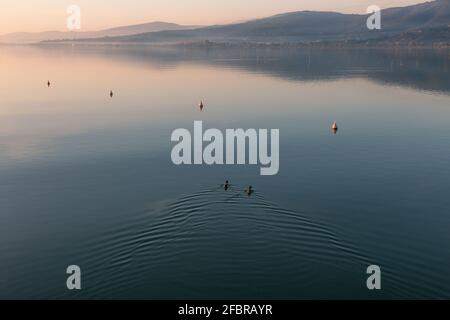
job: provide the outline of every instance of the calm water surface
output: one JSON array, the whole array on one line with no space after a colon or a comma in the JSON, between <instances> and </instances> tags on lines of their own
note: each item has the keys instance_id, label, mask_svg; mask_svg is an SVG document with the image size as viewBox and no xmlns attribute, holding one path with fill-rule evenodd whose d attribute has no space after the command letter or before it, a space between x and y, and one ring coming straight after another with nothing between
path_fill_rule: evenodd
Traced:
<instances>
[{"instance_id":1,"label":"calm water surface","mask_svg":"<svg viewBox=\"0 0 450 320\"><path fill-rule=\"evenodd\" d=\"M122 48L7 47L2 46L0 56L0 298L391 298L450 298L450 163L450 57L448 51L317 50L243 49L153 49L141 47ZM203 120L204 128L280 128L280 173L271 177L259 177L259 166L174 166L170 159L170 133L177 128L193 129L193 120ZM382 291L370 293L366 288L366 267L372 263L382 266ZM65 288L67 265L78 264L82 270L82 291L70 292ZM249 198L241 191L250 183L257 191ZM333 119L341 126L336 136L328 131ZM234 185L226 192L219 186L227 178ZM200 113L196 106L202 98L206 108Z\"/></svg>"}]
</instances>

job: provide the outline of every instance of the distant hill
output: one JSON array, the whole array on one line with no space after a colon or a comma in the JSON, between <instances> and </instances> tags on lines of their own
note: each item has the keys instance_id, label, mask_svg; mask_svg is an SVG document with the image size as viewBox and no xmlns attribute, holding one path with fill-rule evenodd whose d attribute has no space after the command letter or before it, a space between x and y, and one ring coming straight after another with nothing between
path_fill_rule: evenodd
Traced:
<instances>
[{"instance_id":1,"label":"distant hill","mask_svg":"<svg viewBox=\"0 0 450 320\"><path fill-rule=\"evenodd\" d=\"M162 22L151 22L149 23L139 24L112 28L99 31L87 32L72 32L50 31L33 33L25 32L12 33L0 36L0 43L17 43L21 44L28 43L34 43L49 40L62 40L85 39L94 38L111 37L124 36L143 33L154 32L165 30L182 30L195 28L195 26L184 26L172 23Z\"/></svg>"},{"instance_id":2,"label":"distant hill","mask_svg":"<svg viewBox=\"0 0 450 320\"><path fill-rule=\"evenodd\" d=\"M318 12L306 11L287 13L241 23L205 27L186 30L166 30L155 32L148 32L139 34L95 39L83 39L78 41L89 42L154 43L171 43L205 41L222 42L271 42L276 43L291 42L350 41L366 40L389 37L421 29L440 27L447 27L450 23L450 0L438 0L411 6L386 9L382 11L382 30L368 30L366 26L368 15L348 14L329 12Z\"/></svg>"}]
</instances>

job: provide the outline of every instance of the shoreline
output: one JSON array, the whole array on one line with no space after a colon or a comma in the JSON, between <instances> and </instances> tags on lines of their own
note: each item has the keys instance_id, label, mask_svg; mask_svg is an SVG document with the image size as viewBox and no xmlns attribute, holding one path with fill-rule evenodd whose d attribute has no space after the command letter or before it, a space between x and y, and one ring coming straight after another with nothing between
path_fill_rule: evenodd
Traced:
<instances>
[{"instance_id":1,"label":"shoreline","mask_svg":"<svg viewBox=\"0 0 450 320\"><path fill-rule=\"evenodd\" d=\"M385 43L381 42L375 43L370 43L370 41L352 42L339 42L297 43L271 43L249 42L218 42L208 41L169 43L117 42L105 41L89 41L85 42L75 41L61 41L49 41L33 43L0 43L0 46L61 46L84 47L106 46L111 47L143 47L166 48L219 49L246 48L263 48L286 49L364 49L450 49L450 42L446 43L439 42L435 43Z\"/></svg>"}]
</instances>

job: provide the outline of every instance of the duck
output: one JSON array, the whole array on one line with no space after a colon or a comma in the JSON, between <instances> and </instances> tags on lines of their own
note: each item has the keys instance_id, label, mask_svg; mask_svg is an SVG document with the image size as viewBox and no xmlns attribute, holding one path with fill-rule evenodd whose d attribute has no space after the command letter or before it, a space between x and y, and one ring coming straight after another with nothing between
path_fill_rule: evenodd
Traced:
<instances>
[{"instance_id":1,"label":"duck","mask_svg":"<svg viewBox=\"0 0 450 320\"><path fill-rule=\"evenodd\" d=\"M230 185L228 180L226 180L224 186L225 191L228 190L228 189Z\"/></svg>"},{"instance_id":2,"label":"duck","mask_svg":"<svg viewBox=\"0 0 450 320\"><path fill-rule=\"evenodd\" d=\"M245 193L249 196L254 192L252 187L251 185L249 186L248 187L245 191Z\"/></svg>"}]
</instances>

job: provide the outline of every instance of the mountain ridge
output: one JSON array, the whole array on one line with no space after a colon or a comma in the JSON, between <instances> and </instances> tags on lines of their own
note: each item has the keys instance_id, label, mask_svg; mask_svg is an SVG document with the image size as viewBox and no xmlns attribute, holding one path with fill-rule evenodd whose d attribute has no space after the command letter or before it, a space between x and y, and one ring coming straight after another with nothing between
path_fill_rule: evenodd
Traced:
<instances>
[{"instance_id":1,"label":"mountain ridge","mask_svg":"<svg viewBox=\"0 0 450 320\"><path fill-rule=\"evenodd\" d=\"M414 31L450 27L450 0L435 0L409 6L389 8L382 10L381 15L382 30L369 30L365 24L370 14L350 14L327 11L322 12L310 10L282 13L267 17L231 24L204 26L183 26L167 23L158 30L141 32L140 26L145 24L107 29L109 33L103 36L78 37L53 39L44 43L63 43L67 42L76 43L118 43L129 44L133 43L154 44L172 44L205 42L224 43L300 43L368 41L393 37L407 34ZM434 37L440 36L445 38L438 39L441 43L446 41L447 32L441 32L436 33L424 32ZM125 28L130 34L120 34L121 28Z\"/></svg>"},{"instance_id":2,"label":"mountain ridge","mask_svg":"<svg viewBox=\"0 0 450 320\"><path fill-rule=\"evenodd\" d=\"M119 26L96 31L61 31L53 30L38 32L17 32L0 35L0 43L15 43L22 44L38 42L42 41L83 39L118 36L123 36L149 32L154 32L166 30L184 30L199 27L197 26L188 26L172 23L160 21L154 21L152 22L135 24L131 25Z\"/></svg>"},{"instance_id":3,"label":"mountain ridge","mask_svg":"<svg viewBox=\"0 0 450 320\"><path fill-rule=\"evenodd\" d=\"M209 26L186 30L168 30L117 37L90 40L86 39L80 40L84 42L97 41L124 43L188 43L201 41L224 42L270 42L279 43L300 42L307 43L331 41L354 41L369 40L388 37L420 29L440 27L450 25L450 0L436 0L410 6L390 8L382 10L382 30L369 30L365 24L370 14L349 14L334 12L302 11L290 12L234 24Z\"/></svg>"}]
</instances>

